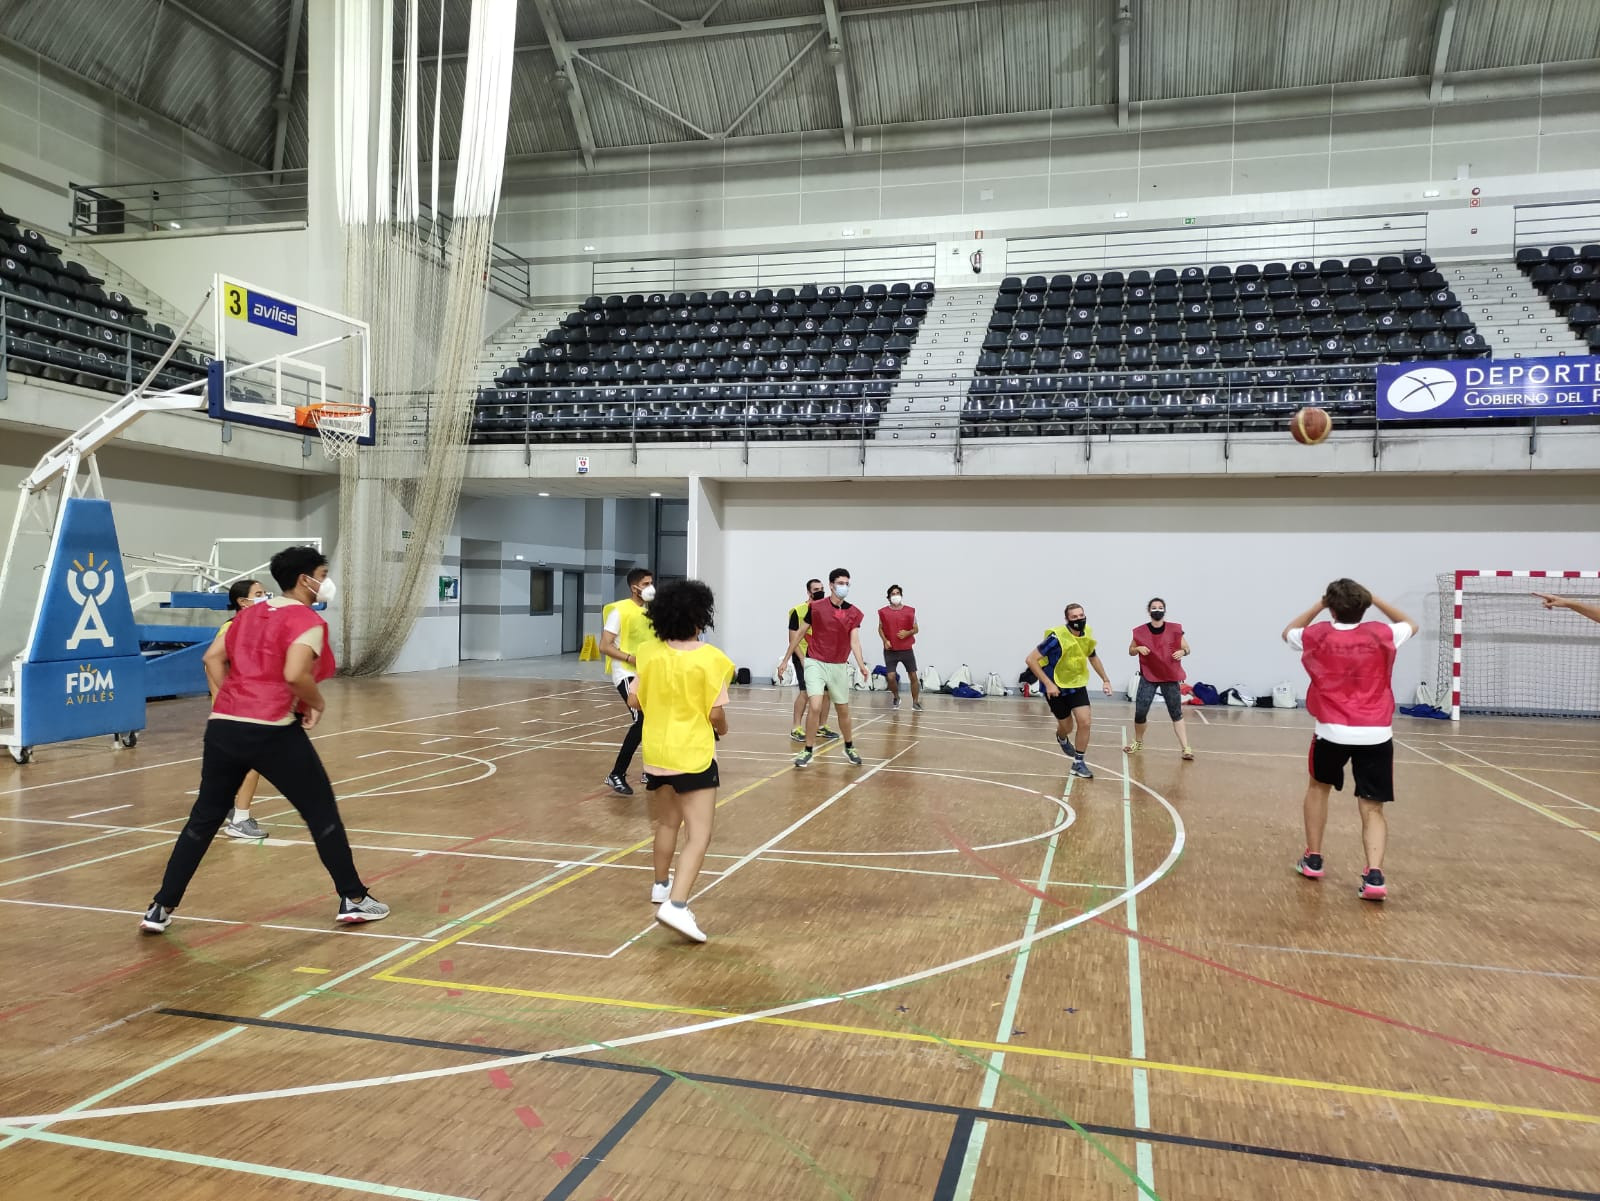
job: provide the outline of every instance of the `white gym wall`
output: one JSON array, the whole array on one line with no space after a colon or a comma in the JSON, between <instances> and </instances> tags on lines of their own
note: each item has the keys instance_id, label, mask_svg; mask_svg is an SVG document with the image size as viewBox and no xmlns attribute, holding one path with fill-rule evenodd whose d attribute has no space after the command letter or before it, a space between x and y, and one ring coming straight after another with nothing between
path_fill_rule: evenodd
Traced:
<instances>
[{"instance_id":1,"label":"white gym wall","mask_svg":"<svg viewBox=\"0 0 1600 1201\"><path fill-rule=\"evenodd\" d=\"M1163 595L1196 649L1189 678L1260 693L1281 679L1304 680L1295 657L1279 643L1280 629L1338 575L1355 577L1418 619L1423 636L1402 650L1394 679L1404 697L1434 673L1437 574L1464 566L1576 568L1600 563L1600 489L1594 476L1524 475L1455 480L1335 479L1042 481L881 483L823 480L792 484L724 484L720 492L722 578L715 641L758 678L769 676L783 649L786 610L801 598L804 580L843 565L853 572L852 600L868 612L862 640L870 662L882 662L875 615L890 584L899 583L919 616L918 657L946 674L964 661L978 681L991 670L1014 682L1028 650L1073 600L1086 606L1114 684L1120 690L1133 670L1125 645L1150 596ZM715 563L717 547L698 547L698 562ZM699 528L709 544L717 532L709 522Z\"/></svg>"}]
</instances>

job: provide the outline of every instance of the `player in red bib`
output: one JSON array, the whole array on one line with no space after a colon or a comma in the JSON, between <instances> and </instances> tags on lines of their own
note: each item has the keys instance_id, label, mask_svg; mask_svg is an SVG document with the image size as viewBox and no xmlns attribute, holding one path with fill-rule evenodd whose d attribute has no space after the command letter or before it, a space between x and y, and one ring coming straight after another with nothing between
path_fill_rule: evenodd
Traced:
<instances>
[{"instance_id":1,"label":"player in red bib","mask_svg":"<svg viewBox=\"0 0 1600 1201\"><path fill-rule=\"evenodd\" d=\"M1282 638L1299 652L1311 680L1305 703L1317 723L1309 754L1310 778L1304 800L1306 848L1295 869L1312 880L1324 875L1322 848L1330 789L1343 789L1345 764L1350 764L1361 820L1366 862L1359 891L1362 898L1380 902L1388 894L1382 867L1387 838L1385 806L1394 800L1392 721L1395 705L1391 680L1396 651L1418 628L1415 622L1351 579L1338 579L1329 584L1321 600L1286 626ZM1363 621L1368 606L1377 606L1387 622ZM1311 624L1325 607L1333 621Z\"/></svg>"},{"instance_id":2,"label":"player in red bib","mask_svg":"<svg viewBox=\"0 0 1600 1201\"><path fill-rule=\"evenodd\" d=\"M277 598L239 611L225 637L210 646L203 660L215 697L204 739L200 788L186 825L178 835L161 884L139 926L156 934L166 929L206 851L231 810L233 800L248 773L257 771L279 790L303 818L340 898L336 921L346 924L376 921L388 916L389 908L369 895L358 874L328 776L308 736L326 707L317 685L334 674L335 664L324 619L309 605L333 600L336 586L327 577L327 560L316 547L290 547L274 556L269 569L281 592Z\"/></svg>"},{"instance_id":3,"label":"player in red bib","mask_svg":"<svg viewBox=\"0 0 1600 1201\"><path fill-rule=\"evenodd\" d=\"M1187 740L1180 684L1186 678L1182 662L1191 652L1182 625L1166 620L1166 601L1156 596L1147 603L1148 623L1136 627L1133 631L1128 653L1139 660L1140 678L1135 699L1134 739L1124 749L1125 753L1132 754L1142 750L1150 707L1157 692L1162 695L1177 737L1183 760L1193 760L1194 753Z\"/></svg>"},{"instance_id":4,"label":"player in red bib","mask_svg":"<svg viewBox=\"0 0 1600 1201\"><path fill-rule=\"evenodd\" d=\"M892 585L885 594L889 604L878 611L878 633L883 645L885 670L892 699L892 708L900 708L899 669L904 666L909 680L913 710L919 712L924 709L920 701L920 684L914 646L919 629L914 608L903 603L903 593L900 585Z\"/></svg>"}]
</instances>

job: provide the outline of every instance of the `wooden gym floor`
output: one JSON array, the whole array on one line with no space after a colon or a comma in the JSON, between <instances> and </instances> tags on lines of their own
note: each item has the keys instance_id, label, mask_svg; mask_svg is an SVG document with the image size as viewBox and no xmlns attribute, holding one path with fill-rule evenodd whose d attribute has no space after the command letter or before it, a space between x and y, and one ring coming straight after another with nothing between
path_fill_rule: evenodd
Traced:
<instances>
[{"instance_id":1,"label":"wooden gym floor","mask_svg":"<svg viewBox=\"0 0 1600 1201\"><path fill-rule=\"evenodd\" d=\"M1304 712L1212 710L1189 717L1199 760L1183 765L1162 721L1125 779L1119 737L1132 719L1125 700L1096 703L1092 782L1068 780L1039 701L931 699L926 714L892 713L883 693L858 697L859 770L830 748L807 773L790 768L789 692L736 689L713 852L695 909L712 941L693 947L651 922L645 798L614 798L600 786L625 719L604 682L517 679L504 668L334 683L318 744L334 778L364 877L394 912L383 924L343 930L305 829L266 786L257 807L267 843L217 842L165 937L136 930L196 781L201 701L160 703L136 750L87 743L42 749L30 767L0 766L0 1046L0 1178L17 1201L104 1198L572 1198L578 1201L846 1198L916 1201L1055 1199L1450 1201L1520 1197L1600 1198L1600 746L1593 723L1401 720L1386 905L1361 902L1355 804L1335 796L1324 881L1295 876L1308 723Z\"/></svg>"}]
</instances>

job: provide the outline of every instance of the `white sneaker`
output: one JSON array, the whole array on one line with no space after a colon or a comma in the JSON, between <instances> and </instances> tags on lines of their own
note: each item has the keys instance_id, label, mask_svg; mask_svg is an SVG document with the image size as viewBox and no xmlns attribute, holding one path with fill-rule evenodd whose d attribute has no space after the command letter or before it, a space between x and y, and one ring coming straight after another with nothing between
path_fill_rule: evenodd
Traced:
<instances>
[{"instance_id":1,"label":"white sneaker","mask_svg":"<svg viewBox=\"0 0 1600 1201\"><path fill-rule=\"evenodd\" d=\"M707 937L697 924L691 910L686 907L679 907L669 902L660 905L656 912L656 921L677 931L693 941L703 943L707 941Z\"/></svg>"},{"instance_id":2,"label":"white sneaker","mask_svg":"<svg viewBox=\"0 0 1600 1201\"><path fill-rule=\"evenodd\" d=\"M650 900L652 904L657 905L663 904L669 900L672 877L669 873L667 884L662 884L652 881Z\"/></svg>"},{"instance_id":3,"label":"white sneaker","mask_svg":"<svg viewBox=\"0 0 1600 1201\"><path fill-rule=\"evenodd\" d=\"M358 901L347 898L341 898L340 906L336 919L339 923L348 924L364 923L381 920L389 915L390 911L388 906L378 901L369 895Z\"/></svg>"},{"instance_id":4,"label":"white sneaker","mask_svg":"<svg viewBox=\"0 0 1600 1201\"><path fill-rule=\"evenodd\" d=\"M258 840L268 837L266 832L252 817L248 817L243 820L237 822L230 820L223 825L222 831L226 836L239 839Z\"/></svg>"}]
</instances>

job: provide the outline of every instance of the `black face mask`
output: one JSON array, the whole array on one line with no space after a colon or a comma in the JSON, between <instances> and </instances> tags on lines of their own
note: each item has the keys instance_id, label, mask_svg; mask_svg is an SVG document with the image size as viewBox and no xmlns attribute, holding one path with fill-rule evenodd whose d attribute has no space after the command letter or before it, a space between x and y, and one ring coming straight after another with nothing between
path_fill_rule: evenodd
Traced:
<instances>
[{"instance_id":1,"label":"black face mask","mask_svg":"<svg viewBox=\"0 0 1600 1201\"><path fill-rule=\"evenodd\" d=\"M1081 634L1085 631L1087 623L1085 619L1076 619L1067 621L1067 628L1075 634Z\"/></svg>"},{"instance_id":2,"label":"black face mask","mask_svg":"<svg viewBox=\"0 0 1600 1201\"><path fill-rule=\"evenodd\" d=\"M1149 615L1151 621L1157 623L1163 622L1166 614L1164 610L1150 610Z\"/></svg>"},{"instance_id":3,"label":"black face mask","mask_svg":"<svg viewBox=\"0 0 1600 1201\"><path fill-rule=\"evenodd\" d=\"M821 591L813 591L809 594L812 601L824 599L825 594Z\"/></svg>"}]
</instances>

